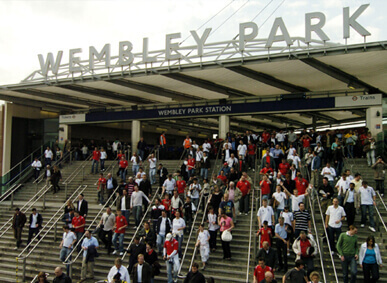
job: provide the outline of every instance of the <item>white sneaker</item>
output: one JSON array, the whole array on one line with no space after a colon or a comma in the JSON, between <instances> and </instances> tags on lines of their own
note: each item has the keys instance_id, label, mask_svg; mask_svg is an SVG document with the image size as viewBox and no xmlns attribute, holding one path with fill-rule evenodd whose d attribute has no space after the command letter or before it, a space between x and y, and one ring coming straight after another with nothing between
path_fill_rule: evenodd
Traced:
<instances>
[{"instance_id":1,"label":"white sneaker","mask_svg":"<svg viewBox=\"0 0 387 283\"><path fill-rule=\"evenodd\" d=\"M99 205L100 206L102 206L101 202Z\"/></svg>"},{"instance_id":2,"label":"white sneaker","mask_svg":"<svg viewBox=\"0 0 387 283\"><path fill-rule=\"evenodd\" d=\"M117 252L115 249L112 253L112 255L115 255Z\"/></svg>"},{"instance_id":3,"label":"white sneaker","mask_svg":"<svg viewBox=\"0 0 387 283\"><path fill-rule=\"evenodd\" d=\"M18 250L18 247L14 247L13 251L14 250Z\"/></svg>"},{"instance_id":4,"label":"white sneaker","mask_svg":"<svg viewBox=\"0 0 387 283\"><path fill-rule=\"evenodd\" d=\"M375 228L374 228L370 226L368 227L369 229L370 230L373 232L376 232Z\"/></svg>"},{"instance_id":5,"label":"white sneaker","mask_svg":"<svg viewBox=\"0 0 387 283\"><path fill-rule=\"evenodd\" d=\"M363 224L361 224L362 229L364 227L366 226Z\"/></svg>"},{"instance_id":6,"label":"white sneaker","mask_svg":"<svg viewBox=\"0 0 387 283\"><path fill-rule=\"evenodd\" d=\"M382 197L384 197L384 194L381 194Z\"/></svg>"},{"instance_id":7,"label":"white sneaker","mask_svg":"<svg viewBox=\"0 0 387 283\"><path fill-rule=\"evenodd\" d=\"M122 252L121 251L119 255L121 256L125 253Z\"/></svg>"},{"instance_id":8,"label":"white sneaker","mask_svg":"<svg viewBox=\"0 0 387 283\"><path fill-rule=\"evenodd\" d=\"M335 253L333 250L331 253L332 257Z\"/></svg>"}]
</instances>

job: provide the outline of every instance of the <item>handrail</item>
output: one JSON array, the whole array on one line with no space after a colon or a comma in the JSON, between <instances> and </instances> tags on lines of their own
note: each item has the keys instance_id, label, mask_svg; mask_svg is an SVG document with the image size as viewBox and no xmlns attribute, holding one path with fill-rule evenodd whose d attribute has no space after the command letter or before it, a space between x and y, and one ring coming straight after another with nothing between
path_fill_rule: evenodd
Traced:
<instances>
[{"instance_id":1,"label":"handrail","mask_svg":"<svg viewBox=\"0 0 387 283\"><path fill-rule=\"evenodd\" d=\"M116 162L113 162L117 160L117 156L116 158L111 161L113 161L108 167L105 171L104 173L106 172L110 173L108 172L111 171L113 172L114 168L118 165L117 164ZM98 184L98 178L97 181L93 184L96 185Z\"/></svg>"},{"instance_id":2,"label":"handrail","mask_svg":"<svg viewBox=\"0 0 387 283\"><path fill-rule=\"evenodd\" d=\"M0 196L0 204L4 201L18 189L22 184L14 184L6 193Z\"/></svg>"},{"instance_id":3,"label":"handrail","mask_svg":"<svg viewBox=\"0 0 387 283\"><path fill-rule=\"evenodd\" d=\"M99 219L102 212L106 209L107 205L112 198L115 197L115 199L113 202L113 203L117 200L118 196L115 196L115 194L119 188L119 186L117 186L114 190L113 192L107 200L106 202L101 208L97 214L94 218L91 223L86 230L90 230L92 226L93 226L97 219ZM77 248L82 242L85 236L84 237L84 233L81 238L81 239L78 240L76 245L74 246L72 250L63 263L63 264L68 265L70 265L75 262L83 251L81 250L79 251L77 255L73 261L69 261L69 260L74 252L78 249ZM98 223L97 228L99 225Z\"/></svg>"},{"instance_id":4,"label":"handrail","mask_svg":"<svg viewBox=\"0 0 387 283\"><path fill-rule=\"evenodd\" d=\"M20 211L27 211L43 196L44 196L47 191L52 187L50 186L49 185L46 189L47 185L44 185L41 190L34 195L33 197L20 208ZM13 219L13 215L7 222L3 224L3 225L0 229L1 232L2 230L2 235L1 233L0 238L2 238L6 232L10 229L12 225L8 226L9 227L4 230L3 230ZM44 191L38 198L37 196L43 191ZM28 206L28 207L26 210L25 208ZM31 203L32 201L32 205Z\"/></svg>"},{"instance_id":5,"label":"handrail","mask_svg":"<svg viewBox=\"0 0 387 283\"><path fill-rule=\"evenodd\" d=\"M257 168L258 168L257 159L255 159L254 178L254 180L252 186L253 187L251 199L251 206L250 225L249 242L248 255L247 259L248 259L247 263L246 274L246 283L249 283L249 275L251 256L251 247L253 228L253 223L254 219L253 215L254 213L255 195L255 191L256 187L255 186L257 178L258 171Z\"/></svg>"},{"instance_id":6,"label":"handrail","mask_svg":"<svg viewBox=\"0 0 387 283\"><path fill-rule=\"evenodd\" d=\"M30 283L40 283L37 281L36 280L39 275L38 273L36 276L35 274L35 276L31 281ZM47 278L50 274L49 273L45 273L46 277Z\"/></svg>"},{"instance_id":7,"label":"handrail","mask_svg":"<svg viewBox=\"0 0 387 283\"><path fill-rule=\"evenodd\" d=\"M339 282L337 273L336 269L335 264L332 253L332 249L331 249L329 241L327 240L327 245L329 250L329 254L331 259L334 273L336 281L337 282ZM325 223L323 215L321 209L320 199L317 196L317 201L319 208L319 210L322 221L323 228L326 239L330 239L329 238L327 232L325 228ZM317 234L316 237L317 239Z\"/></svg>"},{"instance_id":8,"label":"handrail","mask_svg":"<svg viewBox=\"0 0 387 283\"><path fill-rule=\"evenodd\" d=\"M379 210L376 205L374 207L379 217L381 223L382 223L385 230L387 233L387 227L379 211Z\"/></svg>"},{"instance_id":9,"label":"handrail","mask_svg":"<svg viewBox=\"0 0 387 283\"><path fill-rule=\"evenodd\" d=\"M139 231L140 227L141 228L144 221L149 211L152 206L152 205L148 205L147 209L142 218L139 224L134 233L130 242L125 250L125 251L122 257L122 260L124 260L130 247L133 242L136 235ZM156 197L157 195L158 197L158 191L162 189L159 187L158 187L151 201L151 204L153 203Z\"/></svg>"},{"instance_id":10,"label":"handrail","mask_svg":"<svg viewBox=\"0 0 387 283\"><path fill-rule=\"evenodd\" d=\"M327 282L324 266L322 251L321 247L320 246L320 242L318 238L318 233L316 224L315 219L315 214L314 209L311 209L311 216L315 233L315 240L319 251L321 268L322 272L322 276L324 280L323 282ZM312 203L311 198L308 198L310 207L312 208Z\"/></svg>"},{"instance_id":11,"label":"handrail","mask_svg":"<svg viewBox=\"0 0 387 283\"><path fill-rule=\"evenodd\" d=\"M72 199L75 194L75 199L71 202L75 202L79 194L83 192L87 187L87 185L80 185L73 193L62 205L57 211L47 222L42 228L39 232L23 250L21 251L17 257L17 259L25 259L29 257L29 256L46 236L48 233L54 226L58 221L62 220L62 217L64 213L61 214L48 229L43 236L37 242L34 247L30 250L29 249L32 245L36 238L37 239L46 227L50 224L52 220L54 220L60 211L63 211L63 209L66 205L68 201ZM23 258L22 256L25 251L29 251L27 255L26 254Z\"/></svg>"},{"instance_id":12,"label":"handrail","mask_svg":"<svg viewBox=\"0 0 387 283\"><path fill-rule=\"evenodd\" d=\"M380 191L376 191L376 193L380 199L381 202L386 210L387 212L387 207L384 201L379 192Z\"/></svg>"},{"instance_id":13,"label":"handrail","mask_svg":"<svg viewBox=\"0 0 387 283\"><path fill-rule=\"evenodd\" d=\"M91 161L89 159L91 158L92 154L90 154L85 160L81 162L81 163L66 179L61 183L65 185L70 183L81 171L83 171L83 170L87 163L87 162ZM71 177L72 179L69 181L68 181ZM82 167L82 170L79 170L81 169Z\"/></svg>"}]
</instances>

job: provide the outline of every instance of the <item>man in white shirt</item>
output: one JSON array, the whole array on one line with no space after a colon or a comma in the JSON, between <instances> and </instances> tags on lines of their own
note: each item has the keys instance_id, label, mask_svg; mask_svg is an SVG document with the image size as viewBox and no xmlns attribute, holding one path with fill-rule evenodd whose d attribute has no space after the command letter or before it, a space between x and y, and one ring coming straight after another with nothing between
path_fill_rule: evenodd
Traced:
<instances>
[{"instance_id":1,"label":"man in white shirt","mask_svg":"<svg viewBox=\"0 0 387 283\"><path fill-rule=\"evenodd\" d=\"M281 129L276 135L275 138L277 139L278 143L284 142L285 140L285 135Z\"/></svg>"},{"instance_id":2,"label":"man in white shirt","mask_svg":"<svg viewBox=\"0 0 387 283\"><path fill-rule=\"evenodd\" d=\"M34 176L35 180L39 177L41 168L42 168L42 164L41 163L38 159L37 156L31 165L32 169L33 167L34 172Z\"/></svg>"},{"instance_id":3,"label":"man in white shirt","mask_svg":"<svg viewBox=\"0 0 387 283\"><path fill-rule=\"evenodd\" d=\"M292 160L292 164L294 164L296 169L300 169L301 167L301 160L297 153L294 150L292 157L291 155L290 160Z\"/></svg>"},{"instance_id":4,"label":"man in white shirt","mask_svg":"<svg viewBox=\"0 0 387 283\"><path fill-rule=\"evenodd\" d=\"M102 216L99 225L103 225L103 227L100 231L98 236L103 243L104 243L105 247L107 250L107 254L110 254L113 250L111 247L112 244L113 230L115 223L115 216L112 212L110 207L106 207L106 211ZM129 212L129 208L128 206L128 210Z\"/></svg>"},{"instance_id":5,"label":"man in white shirt","mask_svg":"<svg viewBox=\"0 0 387 283\"><path fill-rule=\"evenodd\" d=\"M166 191L170 196L171 197L173 193L173 191L176 187L176 180L174 179L172 179L172 174L169 174L167 179L165 180L163 185L162 188L163 188L161 196L162 194L163 196Z\"/></svg>"},{"instance_id":6,"label":"man in white shirt","mask_svg":"<svg viewBox=\"0 0 387 283\"><path fill-rule=\"evenodd\" d=\"M155 184L156 182L156 177L155 179L156 172L156 168L157 158L156 158L154 153L152 153L149 157L148 155L149 168L149 172L151 185Z\"/></svg>"},{"instance_id":7,"label":"man in white shirt","mask_svg":"<svg viewBox=\"0 0 387 283\"><path fill-rule=\"evenodd\" d=\"M229 159L228 158L227 163L230 168L234 166L234 165L238 163L238 160L232 152L231 155Z\"/></svg>"},{"instance_id":8,"label":"man in white shirt","mask_svg":"<svg viewBox=\"0 0 387 283\"><path fill-rule=\"evenodd\" d=\"M347 175L344 173L343 172L342 176L336 184L335 188L336 187L338 194L339 205L342 206L343 206L344 199L346 192L349 188L350 180L347 179Z\"/></svg>"},{"instance_id":9,"label":"man in white shirt","mask_svg":"<svg viewBox=\"0 0 387 283\"><path fill-rule=\"evenodd\" d=\"M292 210L293 214L294 212L299 210L299 203L303 202L305 197L309 194L308 191L304 194L302 195L298 195L298 191L299 190L295 189L293 191L294 194L291 194L283 185L284 191L291 199L292 206Z\"/></svg>"},{"instance_id":10,"label":"man in white shirt","mask_svg":"<svg viewBox=\"0 0 387 283\"><path fill-rule=\"evenodd\" d=\"M336 239L337 241L341 233L341 230L342 222L345 218L346 214L343 207L339 206L339 202L338 198L334 198L333 201L333 205L332 205L328 207L326 212L325 227L327 230L330 245L332 253L333 255L336 250L335 237L336 234Z\"/></svg>"},{"instance_id":11,"label":"man in white shirt","mask_svg":"<svg viewBox=\"0 0 387 283\"><path fill-rule=\"evenodd\" d=\"M134 187L134 191L131 196L130 203L130 207L131 205L132 212L135 218L135 227L133 228L137 228L139 225L141 220L142 212L143 198L147 200L150 205L151 202L147 196L141 191L139 191L139 188L137 184Z\"/></svg>"},{"instance_id":12,"label":"man in white shirt","mask_svg":"<svg viewBox=\"0 0 387 283\"><path fill-rule=\"evenodd\" d=\"M244 161L247 151L247 147L244 143L243 145L243 140L240 140L237 150L238 152L238 156L242 156L242 157Z\"/></svg>"},{"instance_id":13,"label":"man in white shirt","mask_svg":"<svg viewBox=\"0 0 387 283\"><path fill-rule=\"evenodd\" d=\"M376 194L373 188L369 186L367 181L363 181L362 186L359 190L361 202L361 227L364 227L366 223L367 219L367 212L368 210L370 224L369 229L373 232L375 232L374 211L374 206L376 206Z\"/></svg>"},{"instance_id":14,"label":"man in white shirt","mask_svg":"<svg viewBox=\"0 0 387 283\"><path fill-rule=\"evenodd\" d=\"M71 231L70 232L69 226L65 225L64 224L63 229L64 233L63 234L62 240L59 246L60 250L61 248L60 255L60 260L64 263L66 259L71 252L77 240L76 234ZM71 260L71 258L68 259Z\"/></svg>"},{"instance_id":15,"label":"man in white shirt","mask_svg":"<svg viewBox=\"0 0 387 283\"><path fill-rule=\"evenodd\" d=\"M205 141L202 146L203 150L203 152L206 152L208 156L209 156L209 155L211 148L211 144L207 141Z\"/></svg>"},{"instance_id":16,"label":"man in white shirt","mask_svg":"<svg viewBox=\"0 0 387 283\"><path fill-rule=\"evenodd\" d=\"M279 185L276 186L276 191L272 196L278 203L276 207L275 219L275 223L277 223L279 217L284 208L285 204L285 201L287 198L286 194L283 192L281 192L281 186Z\"/></svg>"},{"instance_id":17,"label":"man in white shirt","mask_svg":"<svg viewBox=\"0 0 387 283\"><path fill-rule=\"evenodd\" d=\"M47 147L47 148L44 153L45 159L45 164L47 165L51 165L52 157L53 157L53 153L50 148L51 147Z\"/></svg>"},{"instance_id":18,"label":"man in white shirt","mask_svg":"<svg viewBox=\"0 0 387 283\"><path fill-rule=\"evenodd\" d=\"M270 206L268 206L268 201L267 199L263 199L262 201L262 205L259 209L257 213L258 227L261 228L263 224L264 221L267 221L269 227L272 227L274 223L274 212L272 207Z\"/></svg>"},{"instance_id":19,"label":"man in white shirt","mask_svg":"<svg viewBox=\"0 0 387 283\"><path fill-rule=\"evenodd\" d=\"M130 277L128 271L126 267L122 265L122 259L120 258L116 258L114 262L115 265L111 268L107 277L109 283L116 282L112 280L115 276L115 275L119 273L120 275L120 280L127 281L125 282L130 283Z\"/></svg>"},{"instance_id":20,"label":"man in white shirt","mask_svg":"<svg viewBox=\"0 0 387 283\"><path fill-rule=\"evenodd\" d=\"M331 167L329 161L323 169L322 168L321 174L322 176L328 178L328 182L333 188L334 186L334 178L336 177L336 173L335 169Z\"/></svg>"}]
</instances>

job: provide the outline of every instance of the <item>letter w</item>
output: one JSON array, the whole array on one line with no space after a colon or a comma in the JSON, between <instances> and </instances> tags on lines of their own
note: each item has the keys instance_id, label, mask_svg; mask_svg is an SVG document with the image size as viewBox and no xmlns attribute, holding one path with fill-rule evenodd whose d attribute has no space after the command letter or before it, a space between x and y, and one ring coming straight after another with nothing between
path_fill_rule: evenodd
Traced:
<instances>
[{"instance_id":1,"label":"letter w","mask_svg":"<svg viewBox=\"0 0 387 283\"><path fill-rule=\"evenodd\" d=\"M41 68L42 75L46 76L47 75L49 70L51 70L53 74L57 75L62 57L63 53L63 51L58 51L56 61L54 61L54 57L52 53L48 53L46 62L45 62L42 54L39 54L38 56Z\"/></svg>"}]
</instances>

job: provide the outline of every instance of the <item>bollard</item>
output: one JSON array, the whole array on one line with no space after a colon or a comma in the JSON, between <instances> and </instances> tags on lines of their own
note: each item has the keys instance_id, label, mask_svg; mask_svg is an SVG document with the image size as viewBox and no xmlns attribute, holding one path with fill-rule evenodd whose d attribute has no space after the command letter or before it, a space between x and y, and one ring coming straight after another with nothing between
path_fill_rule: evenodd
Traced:
<instances>
[{"instance_id":1,"label":"bollard","mask_svg":"<svg viewBox=\"0 0 387 283\"><path fill-rule=\"evenodd\" d=\"M14 193L12 193L11 196L11 210L13 208L14 198Z\"/></svg>"},{"instance_id":2,"label":"bollard","mask_svg":"<svg viewBox=\"0 0 387 283\"><path fill-rule=\"evenodd\" d=\"M23 277L23 282L27 281L26 280L26 275L25 277L26 271L26 259L24 256L23 261L23 272L22 277L23 275L22 279Z\"/></svg>"}]
</instances>

